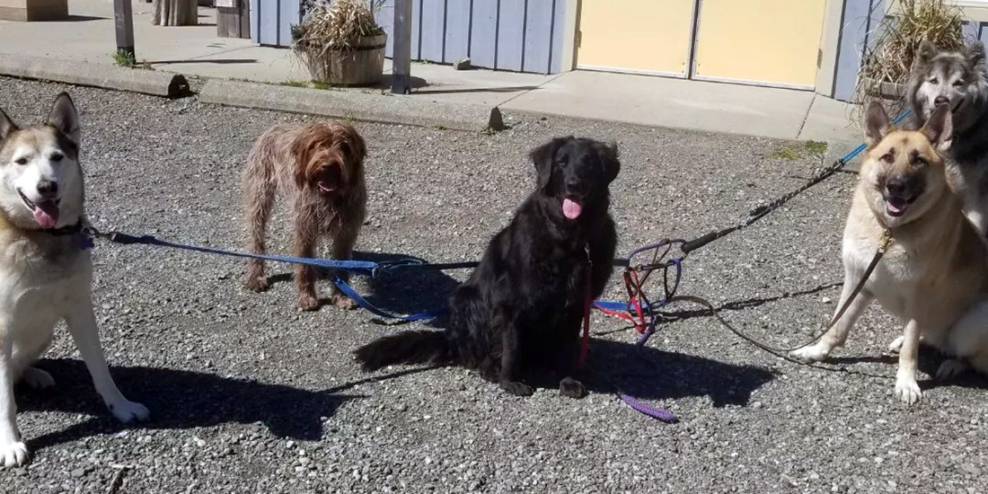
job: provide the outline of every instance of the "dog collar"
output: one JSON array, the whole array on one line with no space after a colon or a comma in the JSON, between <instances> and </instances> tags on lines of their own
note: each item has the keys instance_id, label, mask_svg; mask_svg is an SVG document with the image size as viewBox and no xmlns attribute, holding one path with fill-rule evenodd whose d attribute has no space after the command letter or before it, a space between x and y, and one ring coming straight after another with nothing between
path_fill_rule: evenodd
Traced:
<instances>
[{"instance_id":1,"label":"dog collar","mask_svg":"<svg viewBox=\"0 0 988 494\"><path fill-rule=\"evenodd\" d=\"M43 232L58 237L71 235L74 239L81 250L87 250L94 246L91 234L84 221L81 218L77 223L67 226L59 228L40 230Z\"/></svg>"}]
</instances>

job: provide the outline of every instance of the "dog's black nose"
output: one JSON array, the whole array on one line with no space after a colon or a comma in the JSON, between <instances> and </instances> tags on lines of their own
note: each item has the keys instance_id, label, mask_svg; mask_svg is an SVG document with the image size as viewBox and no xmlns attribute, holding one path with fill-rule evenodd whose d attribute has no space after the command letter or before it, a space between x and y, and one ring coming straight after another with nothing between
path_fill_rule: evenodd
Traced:
<instances>
[{"instance_id":1,"label":"dog's black nose","mask_svg":"<svg viewBox=\"0 0 988 494\"><path fill-rule=\"evenodd\" d=\"M886 188L888 192L891 196L903 196L907 191L908 185L906 180L900 177L894 177L896 178L889 179L886 184Z\"/></svg>"},{"instance_id":2,"label":"dog's black nose","mask_svg":"<svg viewBox=\"0 0 988 494\"><path fill-rule=\"evenodd\" d=\"M46 196L57 194L58 190L58 186L56 182L52 181L43 181L38 183L37 190L41 195Z\"/></svg>"},{"instance_id":3,"label":"dog's black nose","mask_svg":"<svg viewBox=\"0 0 988 494\"><path fill-rule=\"evenodd\" d=\"M944 96L939 96L935 98L934 102L935 106L945 105L950 103L950 99L948 97Z\"/></svg>"}]
</instances>

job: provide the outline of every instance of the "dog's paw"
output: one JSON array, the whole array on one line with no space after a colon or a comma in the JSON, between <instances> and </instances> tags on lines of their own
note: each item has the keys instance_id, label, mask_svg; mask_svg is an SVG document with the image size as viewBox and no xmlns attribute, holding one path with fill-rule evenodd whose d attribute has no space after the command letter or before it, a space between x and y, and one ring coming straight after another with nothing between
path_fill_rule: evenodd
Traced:
<instances>
[{"instance_id":1,"label":"dog's paw","mask_svg":"<svg viewBox=\"0 0 988 494\"><path fill-rule=\"evenodd\" d=\"M916 380L915 379L899 378L896 383L895 390L895 396L900 400L910 406L919 402L922 397L922 392Z\"/></svg>"},{"instance_id":2,"label":"dog's paw","mask_svg":"<svg viewBox=\"0 0 988 494\"><path fill-rule=\"evenodd\" d=\"M531 396L534 392L534 388L531 386L521 382L513 381L502 381L500 384L501 388L513 395L520 396Z\"/></svg>"},{"instance_id":3,"label":"dog's paw","mask_svg":"<svg viewBox=\"0 0 988 494\"><path fill-rule=\"evenodd\" d=\"M898 354L901 350L903 343L905 339L905 335L897 337L895 340L894 339L888 348L888 351L893 354Z\"/></svg>"},{"instance_id":4,"label":"dog's paw","mask_svg":"<svg viewBox=\"0 0 988 494\"><path fill-rule=\"evenodd\" d=\"M107 405L112 414L122 423L129 423L135 420L139 421L143 421L147 419L149 415L149 410L143 405L139 403L127 401L120 402Z\"/></svg>"},{"instance_id":5,"label":"dog's paw","mask_svg":"<svg viewBox=\"0 0 988 494\"><path fill-rule=\"evenodd\" d=\"M55 381L49 373L40 369L33 367L27 367L22 374L22 381L31 388L36 390L50 388L55 386Z\"/></svg>"},{"instance_id":6,"label":"dog's paw","mask_svg":"<svg viewBox=\"0 0 988 494\"><path fill-rule=\"evenodd\" d=\"M560 395L576 399L583 398L587 393L586 387L579 381L570 377L566 377L560 381L559 387Z\"/></svg>"},{"instance_id":7,"label":"dog's paw","mask_svg":"<svg viewBox=\"0 0 988 494\"><path fill-rule=\"evenodd\" d=\"M936 379L942 381L954 378L966 371L968 368L967 364L962 360L958 359L948 359L941 364L936 373Z\"/></svg>"},{"instance_id":8,"label":"dog's paw","mask_svg":"<svg viewBox=\"0 0 988 494\"><path fill-rule=\"evenodd\" d=\"M2 467L5 468L20 467L26 465L30 458L30 454L24 442L14 441L16 442L0 443L0 456L3 462Z\"/></svg>"},{"instance_id":9,"label":"dog's paw","mask_svg":"<svg viewBox=\"0 0 988 494\"><path fill-rule=\"evenodd\" d=\"M805 362L819 362L825 359L830 354L830 349L821 343L797 349L789 353L790 357Z\"/></svg>"},{"instance_id":10,"label":"dog's paw","mask_svg":"<svg viewBox=\"0 0 988 494\"><path fill-rule=\"evenodd\" d=\"M297 304L299 308L305 311L316 311L319 307L319 303L318 299L314 296L310 295L300 294L298 298Z\"/></svg>"},{"instance_id":11,"label":"dog's paw","mask_svg":"<svg viewBox=\"0 0 988 494\"><path fill-rule=\"evenodd\" d=\"M357 308L357 304L350 298L343 294L333 294L331 300L333 305L338 308L346 310L352 310Z\"/></svg>"},{"instance_id":12,"label":"dog's paw","mask_svg":"<svg viewBox=\"0 0 988 494\"><path fill-rule=\"evenodd\" d=\"M248 279L246 283L246 287L251 291L256 292L264 292L269 288L269 284L267 280L263 277L253 277Z\"/></svg>"}]
</instances>

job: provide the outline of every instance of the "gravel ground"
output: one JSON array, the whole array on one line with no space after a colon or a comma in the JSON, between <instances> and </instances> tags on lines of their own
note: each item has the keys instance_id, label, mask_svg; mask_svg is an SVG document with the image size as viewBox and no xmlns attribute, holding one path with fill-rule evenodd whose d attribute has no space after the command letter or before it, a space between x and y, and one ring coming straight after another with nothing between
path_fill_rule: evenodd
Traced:
<instances>
[{"instance_id":1,"label":"gravel ground","mask_svg":"<svg viewBox=\"0 0 988 494\"><path fill-rule=\"evenodd\" d=\"M686 312L638 351L619 321L596 315L591 353L590 366L597 378L587 399L574 401L545 389L526 399L511 397L463 369L397 368L371 375L361 374L349 355L357 346L401 328L377 324L368 313L324 307L314 314L296 311L288 266L273 266L277 283L264 295L243 289L243 262L162 249L99 244L95 251L97 312L111 369L125 395L148 406L153 416L145 425L121 426L106 412L64 330L40 365L55 377L58 386L49 392L18 391L18 423L36 457L29 467L0 473L2 490L17 493L105 492L116 482L119 493L260 492L906 492L986 492L985 380L973 377L941 386L928 379L939 357L925 352L922 363L923 404L909 409L892 398L893 381L799 367L754 349L701 314ZM620 142L623 168L612 189L621 252L665 236L692 237L735 221L742 212L799 184L821 161L807 157L792 159L794 144L772 140L525 116L503 133L488 135L398 126L356 123L368 144L369 216L357 248L372 259L410 255L436 261L477 260L488 238L504 224L535 181L525 153L551 137L570 133ZM304 117L203 105L194 98L172 101L85 88L69 88L81 112L90 219L99 227L222 247L242 246L238 175L253 139L270 125ZM755 226L699 250L688 259L681 291L730 305L724 316L754 336L778 345L796 345L829 317L838 295L840 234L855 176L846 172L811 190ZM356 286L378 304L399 312L437 306L463 272L359 281ZM836 361L842 368L893 376L895 361L883 352L900 327L872 306ZM0 78L0 106L18 121L38 120L62 86ZM681 423L668 426L638 414L608 392L613 385L679 415ZM283 217L277 217L274 246L284 250ZM622 293L615 276L607 298Z\"/></svg>"}]
</instances>

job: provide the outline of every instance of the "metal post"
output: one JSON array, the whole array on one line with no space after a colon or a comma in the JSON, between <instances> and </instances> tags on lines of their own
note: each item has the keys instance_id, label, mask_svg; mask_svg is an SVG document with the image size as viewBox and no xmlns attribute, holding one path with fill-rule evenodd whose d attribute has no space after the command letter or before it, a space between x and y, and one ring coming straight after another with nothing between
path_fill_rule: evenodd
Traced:
<instances>
[{"instance_id":1,"label":"metal post","mask_svg":"<svg viewBox=\"0 0 988 494\"><path fill-rule=\"evenodd\" d=\"M410 76L412 21L412 0L395 0L394 8L393 41L393 53L392 60L393 72L391 80L391 88L393 93L406 94L410 93Z\"/></svg>"},{"instance_id":2,"label":"metal post","mask_svg":"<svg viewBox=\"0 0 988 494\"><path fill-rule=\"evenodd\" d=\"M133 21L131 0L114 0L114 12L117 52L130 58L135 61Z\"/></svg>"}]
</instances>

